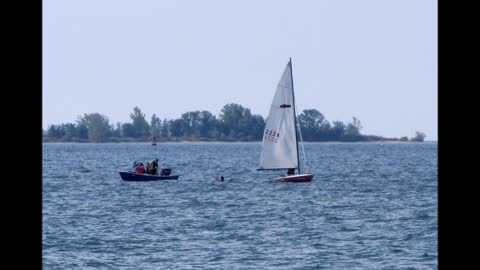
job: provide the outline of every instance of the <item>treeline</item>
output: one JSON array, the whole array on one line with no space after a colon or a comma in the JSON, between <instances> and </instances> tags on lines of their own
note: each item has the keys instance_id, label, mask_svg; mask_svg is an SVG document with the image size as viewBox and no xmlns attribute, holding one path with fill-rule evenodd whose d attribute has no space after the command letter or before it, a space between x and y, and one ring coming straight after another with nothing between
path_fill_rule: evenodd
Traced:
<instances>
[{"instance_id":1,"label":"treeline","mask_svg":"<svg viewBox=\"0 0 480 270\"><path fill-rule=\"evenodd\" d=\"M158 141L261 141L263 136L265 120L261 115L252 114L249 109L237 104L224 105L218 117L207 111L195 111L184 113L179 119L162 120L154 113L147 122L145 114L136 106L130 116L132 122L111 124L107 116L97 113L92 113L79 116L76 122L49 126L46 130L42 130L44 142L136 142L152 140L153 136ZM331 123L316 109L309 109L303 111L298 117L301 127L302 136L304 141L380 141L384 140L397 141L408 141L408 137L396 138L385 138L380 136L362 135L361 131L362 127L360 121L354 116L352 122L345 124L339 120ZM410 141L423 141L426 135L418 131L415 137Z\"/></svg>"}]
</instances>

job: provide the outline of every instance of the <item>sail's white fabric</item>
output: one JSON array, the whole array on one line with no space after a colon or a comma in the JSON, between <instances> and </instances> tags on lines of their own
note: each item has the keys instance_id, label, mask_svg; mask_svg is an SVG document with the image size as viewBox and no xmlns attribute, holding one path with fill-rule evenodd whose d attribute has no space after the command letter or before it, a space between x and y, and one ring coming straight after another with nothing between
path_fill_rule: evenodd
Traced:
<instances>
[{"instance_id":1,"label":"sail's white fabric","mask_svg":"<svg viewBox=\"0 0 480 270\"><path fill-rule=\"evenodd\" d=\"M289 62L284 71L276 90L267 120L263 138L259 169L273 169L298 168L297 146L295 133L296 129L295 130L293 95L291 71L291 62Z\"/></svg>"}]
</instances>

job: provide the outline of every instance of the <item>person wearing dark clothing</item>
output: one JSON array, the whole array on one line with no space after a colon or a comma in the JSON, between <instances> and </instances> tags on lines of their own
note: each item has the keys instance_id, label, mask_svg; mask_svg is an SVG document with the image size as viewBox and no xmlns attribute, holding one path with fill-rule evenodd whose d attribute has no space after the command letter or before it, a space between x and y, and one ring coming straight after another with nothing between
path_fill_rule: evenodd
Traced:
<instances>
[{"instance_id":1,"label":"person wearing dark clothing","mask_svg":"<svg viewBox=\"0 0 480 270\"><path fill-rule=\"evenodd\" d=\"M146 171L147 174L152 174L152 164L147 162Z\"/></svg>"},{"instance_id":2,"label":"person wearing dark clothing","mask_svg":"<svg viewBox=\"0 0 480 270\"><path fill-rule=\"evenodd\" d=\"M158 161L160 160L156 159L155 160L151 162L152 169L151 170L151 171L153 175L157 175L158 171Z\"/></svg>"}]
</instances>

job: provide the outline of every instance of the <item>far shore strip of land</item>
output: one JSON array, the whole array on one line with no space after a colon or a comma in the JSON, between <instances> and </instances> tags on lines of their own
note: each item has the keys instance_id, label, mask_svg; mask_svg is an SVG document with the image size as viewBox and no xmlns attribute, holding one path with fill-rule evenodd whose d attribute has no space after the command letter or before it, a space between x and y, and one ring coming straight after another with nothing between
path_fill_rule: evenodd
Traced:
<instances>
[{"instance_id":1,"label":"far shore strip of land","mask_svg":"<svg viewBox=\"0 0 480 270\"><path fill-rule=\"evenodd\" d=\"M354 141L350 142L346 141L304 141L304 143L311 144L353 144L351 143L360 144L379 144L377 143L386 144L407 144L430 143L436 143L439 141L425 141L421 142L409 141L387 141ZM160 142L160 141L156 144L258 144L263 142L261 141L170 141ZM151 144L151 141L146 141L142 142L41 142L47 144L108 144Z\"/></svg>"}]
</instances>

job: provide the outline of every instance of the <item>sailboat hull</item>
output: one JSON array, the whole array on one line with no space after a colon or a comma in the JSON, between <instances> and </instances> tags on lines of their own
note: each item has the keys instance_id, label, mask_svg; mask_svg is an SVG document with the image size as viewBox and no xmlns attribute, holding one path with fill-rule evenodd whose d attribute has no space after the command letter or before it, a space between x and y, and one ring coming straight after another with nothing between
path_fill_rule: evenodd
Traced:
<instances>
[{"instance_id":1,"label":"sailboat hull","mask_svg":"<svg viewBox=\"0 0 480 270\"><path fill-rule=\"evenodd\" d=\"M314 175L312 174L302 174L298 175L294 175L277 178L274 179L274 181L279 182L311 182L313 178Z\"/></svg>"}]
</instances>

